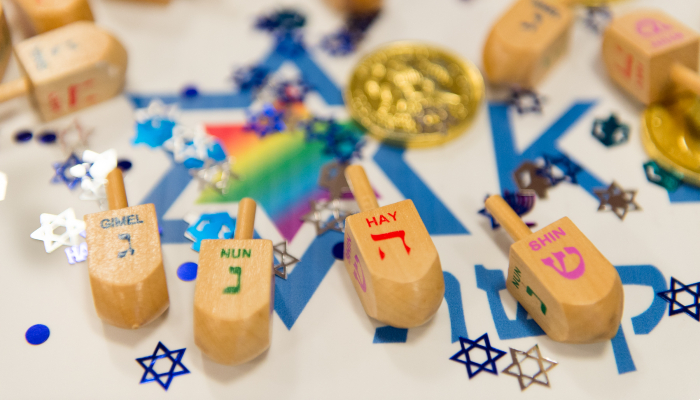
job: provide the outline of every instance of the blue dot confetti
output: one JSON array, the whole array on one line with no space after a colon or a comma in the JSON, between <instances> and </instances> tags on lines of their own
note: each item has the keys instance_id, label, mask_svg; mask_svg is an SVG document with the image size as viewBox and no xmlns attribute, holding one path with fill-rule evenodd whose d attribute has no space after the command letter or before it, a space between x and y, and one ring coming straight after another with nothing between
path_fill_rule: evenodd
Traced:
<instances>
[{"instance_id":1,"label":"blue dot confetti","mask_svg":"<svg viewBox=\"0 0 700 400\"><path fill-rule=\"evenodd\" d=\"M47 144L52 144L56 142L57 137L55 132L51 131L47 131L42 133L42 134L38 136L38 140L42 143Z\"/></svg>"},{"instance_id":2,"label":"blue dot confetti","mask_svg":"<svg viewBox=\"0 0 700 400\"><path fill-rule=\"evenodd\" d=\"M50 335L50 331L48 327L42 324L37 324L30 327L25 333L25 337L28 343L34 345L39 345L44 343L48 339Z\"/></svg>"},{"instance_id":3,"label":"blue dot confetti","mask_svg":"<svg viewBox=\"0 0 700 400\"><path fill-rule=\"evenodd\" d=\"M131 164L133 163L128 160L124 159L120 159L117 163L117 167L124 172L125 172L131 169L133 165Z\"/></svg>"},{"instance_id":4,"label":"blue dot confetti","mask_svg":"<svg viewBox=\"0 0 700 400\"><path fill-rule=\"evenodd\" d=\"M344 245L342 241L337 243L333 246L332 251L333 255L336 259L341 260L343 259Z\"/></svg>"},{"instance_id":5,"label":"blue dot confetti","mask_svg":"<svg viewBox=\"0 0 700 400\"><path fill-rule=\"evenodd\" d=\"M186 262L179 266L177 270L177 274L180 279L187 282L195 280L197 276L198 268L198 264L191 262Z\"/></svg>"},{"instance_id":6,"label":"blue dot confetti","mask_svg":"<svg viewBox=\"0 0 700 400\"><path fill-rule=\"evenodd\" d=\"M17 132L14 137L16 142L27 142L31 140L33 136L32 132L28 130L23 130L18 132Z\"/></svg>"},{"instance_id":7,"label":"blue dot confetti","mask_svg":"<svg viewBox=\"0 0 700 400\"><path fill-rule=\"evenodd\" d=\"M182 91L181 90L181 95L186 98L192 98L196 97L200 94L199 93L198 89L194 86L193 85L189 85L189 86L184 87Z\"/></svg>"}]
</instances>

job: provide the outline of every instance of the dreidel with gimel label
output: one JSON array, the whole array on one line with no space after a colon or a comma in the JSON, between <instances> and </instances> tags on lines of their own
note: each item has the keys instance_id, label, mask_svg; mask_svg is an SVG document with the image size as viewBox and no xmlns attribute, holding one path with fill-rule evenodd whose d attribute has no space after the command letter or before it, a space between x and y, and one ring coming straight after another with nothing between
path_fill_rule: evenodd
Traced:
<instances>
[{"instance_id":1,"label":"dreidel with gimel label","mask_svg":"<svg viewBox=\"0 0 700 400\"><path fill-rule=\"evenodd\" d=\"M128 207L121 170L117 167L107 175L106 190L110 211L86 215L86 239L88 246L88 268L94 303L98 316L107 323L121 328L136 329L152 321L162 314L170 306L165 274L163 265L159 232L155 207L151 204Z\"/></svg>"},{"instance_id":2,"label":"dreidel with gimel label","mask_svg":"<svg viewBox=\"0 0 700 400\"><path fill-rule=\"evenodd\" d=\"M698 60L700 45L700 36L695 32L670 16L660 11L641 9L614 19L605 30L602 48L602 54L605 66L612 80L635 98L645 104L669 99L682 90L688 90L700 96L700 76L698 76Z\"/></svg>"},{"instance_id":3,"label":"dreidel with gimel label","mask_svg":"<svg viewBox=\"0 0 700 400\"><path fill-rule=\"evenodd\" d=\"M23 41L15 46L15 54L25 77L0 85L0 102L27 94L44 121L48 121L98 103L113 97L121 92L124 83L127 61L127 54L120 42L108 33L87 21L79 21Z\"/></svg>"},{"instance_id":4,"label":"dreidel with gimel label","mask_svg":"<svg viewBox=\"0 0 700 400\"><path fill-rule=\"evenodd\" d=\"M516 242L510 247L508 275L505 286L552 340L568 343L590 343L609 340L616 335L622 316L624 296L620 277L614 267L566 216L533 234L527 226L499 195L489 196L485 203L486 208Z\"/></svg>"},{"instance_id":5,"label":"dreidel with gimel label","mask_svg":"<svg viewBox=\"0 0 700 400\"><path fill-rule=\"evenodd\" d=\"M358 165L350 165L344 172L361 212L345 219L344 264L365 311L371 317L397 328L409 328L423 325L434 315L442 302L445 288L439 255L412 201L406 200L380 208L373 190L362 167Z\"/></svg>"},{"instance_id":6,"label":"dreidel with gimel label","mask_svg":"<svg viewBox=\"0 0 700 400\"><path fill-rule=\"evenodd\" d=\"M195 342L202 352L217 363L228 365L236 365L252 360L269 348L271 341L271 317L274 304L274 287L273 246L271 240L253 239L256 202L248 197L240 200L234 236L234 239L214 240L203 240L201 244L194 300L194 336Z\"/></svg>"},{"instance_id":7,"label":"dreidel with gimel label","mask_svg":"<svg viewBox=\"0 0 700 400\"><path fill-rule=\"evenodd\" d=\"M519 0L493 25L485 43L483 53L483 65L486 78L490 83L498 85L515 85L525 88L532 88L538 83L566 52L573 22L573 14L567 7L558 2L550 0Z\"/></svg>"},{"instance_id":8,"label":"dreidel with gimel label","mask_svg":"<svg viewBox=\"0 0 700 400\"><path fill-rule=\"evenodd\" d=\"M94 21L93 15L88 0L12 0L18 6L20 14L34 34L38 34L64 26L77 21Z\"/></svg>"}]
</instances>

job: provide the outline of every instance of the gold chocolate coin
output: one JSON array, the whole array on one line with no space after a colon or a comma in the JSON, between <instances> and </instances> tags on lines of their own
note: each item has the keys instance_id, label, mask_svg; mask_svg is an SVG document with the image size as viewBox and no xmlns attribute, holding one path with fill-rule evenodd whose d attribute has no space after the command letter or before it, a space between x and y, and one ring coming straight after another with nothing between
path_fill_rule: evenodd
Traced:
<instances>
[{"instance_id":1,"label":"gold chocolate coin","mask_svg":"<svg viewBox=\"0 0 700 400\"><path fill-rule=\"evenodd\" d=\"M642 118L642 143L649 156L663 168L681 174L683 180L696 186L700 186L700 99L693 95L686 95L667 103L650 105L645 111Z\"/></svg>"},{"instance_id":2,"label":"gold chocolate coin","mask_svg":"<svg viewBox=\"0 0 700 400\"><path fill-rule=\"evenodd\" d=\"M462 134L470 124L478 110L484 95L483 77L474 65L438 48L414 42L399 42L380 49L370 54L360 61L353 73L345 95L350 114L373 136L379 140L401 147L424 147L437 145L448 141Z\"/></svg>"}]
</instances>

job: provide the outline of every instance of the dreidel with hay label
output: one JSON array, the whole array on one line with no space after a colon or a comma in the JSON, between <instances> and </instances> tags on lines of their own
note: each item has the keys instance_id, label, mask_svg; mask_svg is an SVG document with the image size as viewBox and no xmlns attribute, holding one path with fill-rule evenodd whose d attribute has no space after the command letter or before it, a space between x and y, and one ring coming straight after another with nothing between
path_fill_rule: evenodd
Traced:
<instances>
[{"instance_id":1,"label":"dreidel with hay label","mask_svg":"<svg viewBox=\"0 0 700 400\"><path fill-rule=\"evenodd\" d=\"M345 175L361 211L357 214L347 217L345 221L344 264L365 311L371 317L397 328L409 328L423 325L434 315L442 302L444 294L444 280L438 253L412 201L406 200L387 206L379 207L373 190L362 167L357 164L346 168Z\"/></svg>"},{"instance_id":2,"label":"dreidel with hay label","mask_svg":"<svg viewBox=\"0 0 700 400\"><path fill-rule=\"evenodd\" d=\"M79 21L23 41L15 46L15 54L25 77L0 85L0 102L27 94L43 119L48 121L98 103L113 97L121 92L124 82L127 63L127 54L120 42L108 33L97 27L91 22Z\"/></svg>"},{"instance_id":3,"label":"dreidel with hay label","mask_svg":"<svg viewBox=\"0 0 700 400\"><path fill-rule=\"evenodd\" d=\"M271 315L274 305L274 287L273 246L271 240L253 239L256 202L249 198L243 198L239 204L234 239L214 240L203 240L201 244L194 300L194 334L195 342L202 352L217 363L228 365L236 365L252 360L269 348L271 341Z\"/></svg>"},{"instance_id":4,"label":"dreidel with hay label","mask_svg":"<svg viewBox=\"0 0 700 400\"><path fill-rule=\"evenodd\" d=\"M33 33L38 34L61 27L76 21L93 21L94 19L88 0L13 0L18 6L20 13Z\"/></svg>"},{"instance_id":5,"label":"dreidel with hay label","mask_svg":"<svg viewBox=\"0 0 700 400\"><path fill-rule=\"evenodd\" d=\"M612 80L635 98L645 104L668 99L682 90L688 90L700 96L700 76L698 76L698 63L700 38L698 34L665 13L655 10L638 10L614 19L608 26L604 34L602 49L602 54L605 66Z\"/></svg>"},{"instance_id":6,"label":"dreidel with hay label","mask_svg":"<svg viewBox=\"0 0 700 400\"><path fill-rule=\"evenodd\" d=\"M121 170L117 167L107 175L106 188L110 211L86 215L86 239L88 246L88 268L94 303L98 316L104 321L119 328L136 329L152 321L162 314L170 306L165 274L162 259L161 246L155 207L151 204L128 207Z\"/></svg>"},{"instance_id":7,"label":"dreidel with hay label","mask_svg":"<svg viewBox=\"0 0 700 400\"><path fill-rule=\"evenodd\" d=\"M608 340L616 335L622 316L624 296L620 277L614 267L566 216L533 234L527 226L500 196L494 194L485 201L486 208L516 242L510 248L508 275L506 285L508 290L519 302L552 340L567 343L590 343Z\"/></svg>"},{"instance_id":8,"label":"dreidel with hay label","mask_svg":"<svg viewBox=\"0 0 700 400\"><path fill-rule=\"evenodd\" d=\"M519 0L493 25L485 43L483 53L483 61L485 76L490 83L500 85L516 85L526 88L534 87L567 51L573 17L572 11L560 3L552 0Z\"/></svg>"}]
</instances>

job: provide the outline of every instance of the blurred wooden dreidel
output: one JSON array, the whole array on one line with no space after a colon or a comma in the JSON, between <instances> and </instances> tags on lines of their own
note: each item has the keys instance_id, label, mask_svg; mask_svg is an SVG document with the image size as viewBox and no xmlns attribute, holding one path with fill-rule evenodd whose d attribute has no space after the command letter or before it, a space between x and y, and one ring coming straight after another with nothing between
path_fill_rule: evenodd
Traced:
<instances>
[{"instance_id":1,"label":"blurred wooden dreidel","mask_svg":"<svg viewBox=\"0 0 700 400\"><path fill-rule=\"evenodd\" d=\"M116 167L107 177L106 190L110 211L86 215L86 239L88 246L88 268L94 303L98 316L107 323L121 328L136 329L152 321L162 314L169 307L169 298L162 259L160 239L155 208L153 204L146 204L132 207L128 207L121 170Z\"/></svg>"},{"instance_id":2,"label":"blurred wooden dreidel","mask_svg":"<svg viewBox=\"0 0 700 400\"><path fill-rule=\"evenodd\" d=\"M6 69L12 52L12 48L11 37L6 17L5 12L1 4L0 5L0 81L4 75Z\"/></svg>"},{"instance_id":3,"label":"blurred wooden dreidel","mask_svg":"<svg viewBox=\"0 0 700 400\"><path fill-rule=\"evenodd\" d=\"M525 88L533 88L563 55L567 50L573 18L572 11L562 4L552 0L519 0L497 21L490 31L483 50L483 65L486 78L490 83L498 85L515 85Z\"/></svg>"},{"instance_id":4,"label":"blurred wooden dreidel","mask_svg":"<svg viewBox=\"0 0 700 400\"><path fill-rule=\"evenodd\" d=\"M38 34L64 26L77 21L94 21L93 15L89 4L87 0L13 0L18 7L20 13L33 34Z\"/></svg>"},{"instance_id":5,"label":"blurred wooden dreidel","mask_svg":"<svg viewBox=\"0 0 700 400\"><path fill-rule=\"evenodd\" d=\"M106 100L120 93L124 83L127 61L127 55L123 46L111 35L95 26L92 22L80 21L25 40L15 46L15 53L21 68L26 76L15 81L0 85L0 102L23 95L27 93L43 119L48 121Z\"/></svg>"},{"instance_id":6,"label":"blurred wooden dreidel","mask_svg":"<svg viewBox=\"0 0 700 400\"><path fill-rule=\"evenodd\" d=\"M434 315L442 302L444 294L444 280L438 253L412 201L406 200L380 208L363 168L357 164L346 167L345 175L361 211L345 219L344 264L365 311L371 317L397 328L409 328L423 325Z\"/></svg>"},{"instance_id":7,"label":"blurred wooden dreidel","mask_svg":"<svg viewBox=\"0 0 700 400\"><path fill-rule=\"evenodd\" d=\"M500 196L494 194L485 201L486 208L516 242L510 248L508 276L506 280L507 289L519 302L552 340L567 343L590 343L608 340L615 336L621 320L623 308L623 291L620 277L614 267L566 216L533 234L527 226Z\"/></svg>"},{"instance_id":8,"label":"blurred wooden dreidel","mask_svg":"<svg viewBox=\"0 0 700 400\"><path fill-rule=\"evenodd\" d=\"M382 0L326 0L332 7L344 13L353 15L370 14L381 11L382 4Z\"/></svg>"},{"instance_id":9,"label":"blurred wooden dreidel","mask_svg":"<svg viewBox=\"0 0 700 400\"><path fill-rule=\"evenodd\" d=\"M252 360L269 348L271 340L271 315L274 305L274 289L273 246L271 240L253 239L256 204L253 199L245 198L240 201L234 236L234 239L222 240L203 240L201 244L194 300L194 336L196 345L210 358L219 364L236 365Z\"/></svg>"},{"instance_id":10,"label":"blurred wooden dreidel","mask_svg":"<svg viewBox=\"0 0 700 400\"><path fill-rule=\"evenodd\" d=\"M642 103L647 104L667 99L681 90L689 90L700 96L700 79L698 73L699 38L698 34L666 14L656 10L638 10L615 19L608 26L603 37L602 53L605 66L611 78L627 92Z\"/></svg>"}]
</instances>

